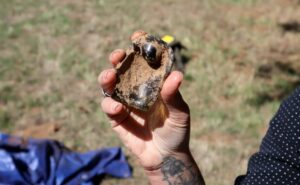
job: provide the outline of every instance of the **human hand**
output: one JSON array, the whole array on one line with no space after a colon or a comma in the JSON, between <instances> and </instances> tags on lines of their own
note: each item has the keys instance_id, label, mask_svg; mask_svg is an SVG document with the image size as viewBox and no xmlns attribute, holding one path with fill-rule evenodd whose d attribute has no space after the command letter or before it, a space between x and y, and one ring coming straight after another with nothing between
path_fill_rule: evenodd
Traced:
<instances>
[{"instance_id":1,"label":"human hand","mask_svg":"<svg viewBox=\"0 0 300 185\"><path fill-rule=\"evenodd\" d=\"M179 72L173 71L167 78L164 83L159 97L157 101L149 111L145 112L132 108L126 106L116 101L109 97L105 97L101 103L102 109L107 115L109 117L112 128L119 136L127 148L128 147L134 155L135 154L144 168L149 171L159 169L162 165L166 157L172 156L186 159L191 158L189 147L190 123L190 117L189 108L183 99L178 89L183 79L183 75ZM104 92L110 94L113 92L116 80L116 71L113 69L108 69L101 72L98 79L100 85ZM111 53L109 60L114 67L116 65L124 59L126 54L124 50L118 49ZM134 33L130 38L133 40L146 32L139 31Z\"/></svg>"}]
</instances>

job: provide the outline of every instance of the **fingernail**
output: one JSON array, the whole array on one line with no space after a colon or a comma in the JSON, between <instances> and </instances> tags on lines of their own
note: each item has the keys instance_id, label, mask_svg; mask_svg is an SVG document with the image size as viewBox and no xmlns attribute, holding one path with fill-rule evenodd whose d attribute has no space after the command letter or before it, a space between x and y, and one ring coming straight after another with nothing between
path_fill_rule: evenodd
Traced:
<instances>
[{"instance_id":1,"label":"fingernail","mask_svg":"<svg viewBox=\"0 0 300 185\"><path fill-rule=\"evenodd\" d=\"M103 78L108 79L109 72L108 71L105 73L105 77Z\"/></svg>"},{"instance_id":2,"label":"fingernail","mask_svg":"<svg viewBox=\"0 0 300 185\"><path fill-rule=\"evenodd\" d=\"M120 103L115 103L113 107L114 107L114 111L118 111L120 109L121 105Z\"/></svg>"},{"instance_id":3,"label":"fingernail","mask_svg":"<svg viewBox=\"0 0 300 185\"><path fill-rule=\"evenodd\" d=\"M102 77L102 80L106 80L107 78L107 73L109 72L104 72L101 77Z\"/></svg>"},{"instance_id":4,"label":"fingernail","mask_svg":"<svg viewBox=\"0 0 300 185\"><path fill-rule=\"evenodd\" d=\"M109 75L110 71L106 71L103 75L102 78L103 80L107 80Z\"/></svg>"},{"instance_id":5,"label":"fingernail","mask_svg":"<svg viewBox=\"0 0 300 185\"><path fill-rule=\"evenodd\" d=\"M114 55L116 51L113 51L109 56L109 60L111 61L113 57L113 55Z\"/></svg>"},{"instance_id":6,"label":"fingernail","mask_svg":"<svg viewBox=\"0 0 300 185\"><path fill-rule=\"evenodd\" d=\"M122 50L121 49L117 49L115 50L110 54L109 59L111 60L116 53L122 52Z\"/></svg>"}]
</instances>

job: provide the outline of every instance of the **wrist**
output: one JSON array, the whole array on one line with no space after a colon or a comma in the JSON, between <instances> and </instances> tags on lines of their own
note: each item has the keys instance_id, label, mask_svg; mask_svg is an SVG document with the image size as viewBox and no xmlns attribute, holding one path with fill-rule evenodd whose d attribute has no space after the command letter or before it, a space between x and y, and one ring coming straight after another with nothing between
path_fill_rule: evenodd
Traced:
<instances>
[{"instance_id":1,"label":"wrist","mask_svg":"<svg viewBox=\"0 0 300 185\"><path fill-rule=\"evenodd\" d=\"M157 166L152 168L144 168L144 170L151 184L173 184L187 182L192 185L196 184L200 185L204 185L204 182L201 174L199 169L190 152L191 151L188 151L184 152L179 152L164 156L160 165Z\"/></svg>"},{"instance_id":2,"label":"wrist","mask_svg":"<svg viewBox=\"0 0 300 185\"><path fill-rule=\"evenodd\" d=\"M169 157L171 157L188 162L189 161L194 161L193 157L189 149L183 151L169 152L162 154L160 154L158 158L158 155L157 158L156 165L152 165L150 166L146 165L142 165L145 172L148 173L153 173L158 171L158 173L161 169L164 163L164 160ZM151 162L153 162L153 159L151 159Z\"/></svg>"}]
</instances>

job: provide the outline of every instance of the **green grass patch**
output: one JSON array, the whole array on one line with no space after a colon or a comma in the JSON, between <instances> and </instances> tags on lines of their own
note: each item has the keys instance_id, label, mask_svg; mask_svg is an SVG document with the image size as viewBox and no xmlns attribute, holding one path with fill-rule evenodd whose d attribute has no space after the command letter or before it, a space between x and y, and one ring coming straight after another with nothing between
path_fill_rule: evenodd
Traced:
<instances>
[{"instance_id":1,"label":"green grass patch","mask_svg":"<svg viewBox=\"0 0 300 185\"><path fill-rule=\"evenodd\" d=\"M2 110L0 108L0 130L3 131L8 131L12 129L13 129L13 128L14 124L13 126L12 121L13 119L11 115L8 111Z\"/></svg>"}]
</instances>

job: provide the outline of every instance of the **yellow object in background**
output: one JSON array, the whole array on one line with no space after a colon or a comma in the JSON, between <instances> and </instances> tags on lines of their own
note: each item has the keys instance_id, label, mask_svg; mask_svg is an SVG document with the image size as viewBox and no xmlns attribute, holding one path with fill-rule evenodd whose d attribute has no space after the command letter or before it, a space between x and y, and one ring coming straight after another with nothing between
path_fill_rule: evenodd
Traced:
<instances>
[{"instance_id":1,"label":"yellow object in background","mask_svg":"<svg viewBox=\"0 0 300 185\"><path fill-rule=\"evenodd\" d=\"M175 39L174 37L169 35L166 35L162 37L162 40L169 44L173 42Z\"/></svg>"}]
</instances>

